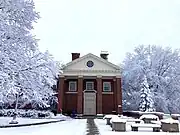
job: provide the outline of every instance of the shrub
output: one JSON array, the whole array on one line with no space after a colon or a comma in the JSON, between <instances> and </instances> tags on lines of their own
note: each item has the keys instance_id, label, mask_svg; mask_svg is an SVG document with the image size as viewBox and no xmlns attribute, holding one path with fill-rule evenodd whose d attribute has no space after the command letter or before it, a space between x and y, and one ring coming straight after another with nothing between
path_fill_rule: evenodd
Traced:
<instances>
[{"instance_id":1,"label":"shrub","mask_svg":"<svg viewBox=\"0 0 180 135\"><path fill-rule=\"evenodd\" d=\"M18 117L34 118L49 118L54 115L53 114L53 113L49 111L32 110L28 110L18 109L17 116L18 114ZM0 109L0 116L8 117L12 117L14 114L14 109Z\"/></svg>"}]
</instances>

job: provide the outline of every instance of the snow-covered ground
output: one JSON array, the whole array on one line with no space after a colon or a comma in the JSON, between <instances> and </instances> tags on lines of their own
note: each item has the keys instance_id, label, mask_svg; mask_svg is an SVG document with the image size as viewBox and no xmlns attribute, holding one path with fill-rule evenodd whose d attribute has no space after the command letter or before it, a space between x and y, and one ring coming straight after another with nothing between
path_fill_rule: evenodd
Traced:
<instances>
[{"instance_id":1,"label":"snow-covered ground","mask_svg":"<svg viewBox=\"0 0 180 135\"><path fill-rule=\"evenodd\" d=\"M0 128L0 135L2 134L11 135L49 135L53 134L66 135L85 135L88 133L86 132L87 120L85 119L68 119L65 121L60 122L56 123L53 123L49 124L32 126L26 127L22 127L4 128ZM140 128L138 132L135 132L131 131L131 127L129 126L133 123L129 122L126 125L126 132L118 132L112 131L112 128L108 125L106 125L106 120L100 119L95 119L95 123L99 129L100 135L141 135L169 135L171 134L176 135L180 135L180 133L175 133L157 132L152 132L152 129L148 128ZM0 120L1 122L1 118ZM47 118L46 120L48 120Z\"/></svg>"},{"instance_id":2,"label":"snow-covered ground","mask_svg":"<svg viewBox=\"0 0 180 135\"><path fill-rule=\"evenodd\" d=\"M69 119L69 120L56 123L47 124L43 125L32 126L28 127L22 127L4 128L0 128L0 134L5 135L51 135L55 134L62 135L85 135L86 131L86 119Z\"/></svg>"},{"instance_id":3,"label":"snow-covered ground","mask_svg":"<svg viewBox=\"0 0 180 135\"><path fill-rule=\"evenodd\" d=\"M52 118L44 119L37 119L23 118L19 118L15 119L17 120L19 125L24 124L38 123L43 122L53 121L62 120L67 120L72 119L63 115L60 115L59 113L59 115L51 117ZM0 117L0 126L9 125L9 123L12 119L12 117Z\"/></svg>"},{"instance_id":4,"label":"snow-covered ground","mask_svg":"<svg viewBox=\"0 0 180 135\"><path fill-rule=\"evenodd\" d=\"M140 128L138 132L131 131L131 126L129 126L133 123L128 122L126 125L126 132L118 132L112 131L112 128L108 125L106 125L106 120L99 119L95 119L95 123L97 126L101 135L133 135L131 134L136 135L168 135L166 134L171 135L169 134L177 135L175 134L180 135L180 133L174 133L158 132L153 132L151 128Z\"/></svg>"}]
</instances>

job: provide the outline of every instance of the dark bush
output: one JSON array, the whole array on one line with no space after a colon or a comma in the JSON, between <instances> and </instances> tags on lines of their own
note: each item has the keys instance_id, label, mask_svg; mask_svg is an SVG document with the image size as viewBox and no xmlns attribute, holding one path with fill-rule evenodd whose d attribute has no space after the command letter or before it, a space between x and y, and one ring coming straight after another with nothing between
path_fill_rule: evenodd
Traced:
<instances>
[{"instance_id":1,"label":"dark bush","mask_svg":"<svg viewBox=\"0 0 180 135\"><path fill-rule=\"evenodd\" d=\"M38 113L38 117L41 118L45 118L46 116L46 114L42 113Z\"/></svg>"},{"instance_id":2,"label":"dark bush","mask_svg":"<svg viewBox=\"0 0 180 135\"><path fill-rule=\"evenodd\" d=\"M4 116L4 111L2 110L0 110L0 116Z\"/></svg>"},{"instance_id":3,"label":"dark bush","mask_svg":"<svg viewBox=\"0 0 180 135\"><path fill-rule=\"evenodd\" d=\"M67 116L71 116L72 112L72 110L67 110L65 113L64 111L61 113Z\"/></svg>"},{"instance_id":4,"label":"dark bush","mask_svg":"<svg viewBox=\"0 0 180 135\"><path fill-rule=\"evenodd\" d=\"M123 112L123 115L128 117L139 118L140 116L139 112L137 111L125 111L127 112Z\"/></svg>"},{"instance_id":5,"label":"dark bush","mask_svg":"<svg viewBox=\"0 0 180 135\"><path fill-rule=\"evenodd\" d=\"M180 116L179 114L171 114L172 119L177 120L179 120Z\"/></svg>"}]
</instances>

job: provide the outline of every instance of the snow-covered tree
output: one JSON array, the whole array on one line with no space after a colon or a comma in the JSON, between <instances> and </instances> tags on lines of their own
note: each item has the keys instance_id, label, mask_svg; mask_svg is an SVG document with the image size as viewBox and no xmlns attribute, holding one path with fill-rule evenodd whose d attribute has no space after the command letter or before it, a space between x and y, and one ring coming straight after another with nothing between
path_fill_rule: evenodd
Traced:
<instances>
[{"instance_id":1,"label":"snow-covered tree","mask_svg":"<svg viewBox=\"0 0 180 135\"><path fill-rule=\"evenodd\" d=\"M129 104L124 105L126 109L132 109L137 110L139 109L139 105L142 87L143 82L144 80L144 76L146 76L147 80L148 87L152 93L153 94L153 98L154 104L156 111L162 111L168 113L176 113L180 111L180 108L177 106L180 106L180 101L179 103L180 97L180 60L180 53L179 49L173 50L169 47L163 48L160 46L151 45L147 46L142 45L137 47L136 47L133 53L128 53L123 63L123 96L124 100L128 101Z\"/></svg>"},{"instance_id":2,"label":"snow-covered tree","mask_svg":"<svg viewBox=\"0 0 180 135\"><path fill-rule=\"evenodd\" d=\"M147 82L147 78L145 77L144 76L144 81L142 83L142 87L140 93L140 99L139 110L145 112L150 112L155 111L153 98L153 94L149 88L149 86Z\"/></svg>"},{"instance_id":3,"label":"snow-covered tree","mask_svg":"<svg viewBox=\"0 0 180 135\"><path fill-rule=\"evenodd\" d=\"M56 84L55 78L58 71L56 64L53 60L51 55L47 51L46 53L42 53L38 50L37 41L31 33L32 28L33 30L33 25L39 17L38 13L35 10L34 4L32 0L0 0L0 103L3 107L10 108L15 106L16 93L20 95L19 100L19 107L22 108L29 106L34 108L38 107L39 108L47 107L48 97L52 92L52 85Z\"/></svg>"}]
</instances>

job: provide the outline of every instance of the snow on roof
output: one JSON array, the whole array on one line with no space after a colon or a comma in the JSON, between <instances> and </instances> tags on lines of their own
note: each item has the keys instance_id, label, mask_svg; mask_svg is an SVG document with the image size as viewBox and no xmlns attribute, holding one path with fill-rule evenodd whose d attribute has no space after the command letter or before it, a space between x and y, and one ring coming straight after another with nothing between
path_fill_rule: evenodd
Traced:
<instances>
[{"instance_id":1,"label":"snow on roof","mask_svg":"<svg viewBox=\"0 0 180 135\"><path fill-rule=\"evenodd\" d=\"M126 120L124 119L119 118L117 115L115 115L111 117L110 123L115 122L124 122L125 124Z\"/></svg>"},{"instance_id":2,"label":"snow on roof","mask_svg":"<svg viewBox=\"0 0 180 135\"><path fill-rule=\"evenodd\" d=\"M171 116L180 117L180 114L171 114Z\"/></svg>"},{"instance_id":3,"label":"snow on roof","mask_svg":"<svg viewBox=\"0 0 180 135\"><path fill-rule=\"evenodd\" d=\"M146 118L153 119L159 119L159 117L155 115L151 114L145 114L147 115L143 115L139 118L142 119Z\"/></svg>"},{"instance_id":4,"label":"snow on roof","mask_svg":"<svg viewBox=\"0 0 180 135\"><path fill-rule=\"evenodd\" d=\"M171 119L173 118L167 118L169 119L165 119L161 120L161 122L166 123L170 123L170 124L174 123L178 123L179 125L179 121L177 120Z\"/></svg>"},{"instance_id":5,"label":"snow on roof","mask_svg":"<svg viewBox=\"0 0 180 135\"><path fill-rule=\"evenodd\" d=\"M142 111L131 111L129 112L139 113Z\"/></svg>"},{"instance_id":6,"label":"snow on roof","mask_svg":"<svg viewBox=\"0 0 180 135\"><path fill-rule=\"evenodd\" d=\"M111 123L115 122L119 122L126 123L126 120L124 119L119 119L121 118L115 119L112 118L110 121Z\"/></svg>"},{"instance_id":7,"label":"snow on roof","mask_svg":"<svg viewBox=\"0 0 180 135\"><path fill-rule=\"evenodd\" d=\"M164 115L164 113L160 112L139 112L139 114L155 114Z\"/></svg>"},{"instance_id":8,"label":"snow on roof","mask_svg":"<svg viewBox=\"0 0 180 135\"><path fill-rule=\"evenodd\" d=\"M97 116L103 116L103 114L97 114Z\"/></svg>"},{"instance_id":9,"label":"snow on roof","mask_svg":"<svg viewBox=\"0 0 180 135\"><path fill-rule=\"evenodd\" d=\"M105 115L103 118L104 119L111 118L118 115Z\"/></svg>"},{"instance_id":10,"label":"snow on roof","mask_svg":"<svg viewBox=\"0 0 180 135\"><path fill-rule=\"evenodd\" d=\"M152 119L151 123L161 125L161 121L153 121Z\"/></svg>"},{"instance_id":11,"label":"snow on roof","mask_svg":"<svg viewBox=\"0 0 180 135\"><path fill-rule=\"evenodd\" d=\"M60 114L55 115L57 116L51 116L51 119L60 119L64 120L71 119L70 117Z\"/></svg>"}]
</instances>

